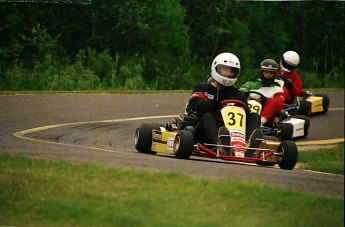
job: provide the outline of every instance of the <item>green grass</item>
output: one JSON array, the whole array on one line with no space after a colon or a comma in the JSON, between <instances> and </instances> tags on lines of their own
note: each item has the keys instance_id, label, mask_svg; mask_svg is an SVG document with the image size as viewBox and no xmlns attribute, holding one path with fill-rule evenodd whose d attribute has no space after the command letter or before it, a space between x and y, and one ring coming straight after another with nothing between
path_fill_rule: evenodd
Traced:
<instances>
[{"instance_id":1,"label":"green grass","mask_svg":"<svg viewBox=\"0 0 345 227\"><path fill-rule=\"evenodd\" d=\"M0 154L0 225L23 226L295 226L344 226L344 199L317 196L268 186L260 183L242 183L237 181L225 180L195 179L186 175L123 170L94 165L78 164L71 164L40 160L33 160L23 157Z\"/></svg>"},{"instance_id":2,"label":"green grass","mask_svg":"<svg viewBox=\"0 0 345 227\"><path fill-rule=\"evenodd\" d=\"M339 144L339 145L332 148L322 148L317 150L307 151L300 151L298 158L299 168L303 169L307 169L316 171L332 173L340 174L344 174L344 143Z\"/></svg>"}]
</instances>

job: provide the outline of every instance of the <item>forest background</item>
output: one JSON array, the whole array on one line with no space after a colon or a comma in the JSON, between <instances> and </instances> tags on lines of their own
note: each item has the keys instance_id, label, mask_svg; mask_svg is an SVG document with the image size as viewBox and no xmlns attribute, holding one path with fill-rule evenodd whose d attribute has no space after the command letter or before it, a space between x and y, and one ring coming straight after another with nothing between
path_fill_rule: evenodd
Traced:
<instances>
[{"instance_id":1,"label":"forest background","mask_svg":"<svg viewBox=\"0 0 345 227\"><path fill-rule=\"evenodd\" d=\"M108 0L50 1L17 2L0 0L0 91L19 91L42 90L54 91L85 90L172 90L191 89L197 82L206 81L210 74L210 66L214 57L221 52L231 52L237 55L241 62L241 74L237 83L237 87L246 81L257 77L260 62L267 58L272 58L279 62L282 54L289 49L299 53L301 61L296 70L302 78L305 88L344 88L344 58L345 54L344 29L345 2L334 1L279 1L275 2L212 0L132 0L112 1Z\"/></svg>"}]
</instances>

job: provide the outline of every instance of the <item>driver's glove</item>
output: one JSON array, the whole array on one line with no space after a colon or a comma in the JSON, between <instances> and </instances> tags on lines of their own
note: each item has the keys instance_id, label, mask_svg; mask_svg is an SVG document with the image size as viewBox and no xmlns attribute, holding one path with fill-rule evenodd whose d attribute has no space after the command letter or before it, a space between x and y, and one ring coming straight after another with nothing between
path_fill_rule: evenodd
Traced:
<instances>
[{"instance_id":1,"label":"driver's glove","mask_svg":"<svg viewBox=\"0 0 345 227\"><path fill-rule=\"evenodd\" d=\"M254 100L258 101L262 98L261 97L259 94L251 93L249 94L249 98Z\"/></svg>"},{"instance_id":2,"label":"driver's glove","mask_svg":"<svg viewBox=\"0 0 345 227\"><path fill-rule=\"evenodd\" d=\"M213 99L213 100L209 102L209 105L208 109L211 111L215 111L219 109L223 106L219 100Z\"/></svg>"},{"instance_id":3,"label":"driver's glove","mask_svg":"<svg viewBox=\"0 0 345 227\"><path fill-rule=\"evenodd\" d=\"M303 90L301 94L301 96L306 97L310 96L312 93L309 91L307 91Z\"/></svg>"},{"instance_id":4,"label":"driver's glove","mask_svg":"<svg viewBox=\"0 0 345 227\"><path fill-rule=\"evenodd\" d=\"M289 90L291 90L293 87L293 85L287 78L283 78L284 82L284 86Z\"/></svg>"}]
</instances>

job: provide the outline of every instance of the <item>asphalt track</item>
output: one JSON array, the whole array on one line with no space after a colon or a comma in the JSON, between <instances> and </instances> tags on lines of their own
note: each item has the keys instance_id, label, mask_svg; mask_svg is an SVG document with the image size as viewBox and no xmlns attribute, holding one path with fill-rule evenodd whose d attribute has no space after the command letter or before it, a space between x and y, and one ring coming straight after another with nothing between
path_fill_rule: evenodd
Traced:
<instances>
[{"instance_id":1,"label":"asphalt track","mask_svg":"<svg viewBox=\"0 0 345 227\"><path fill-rule=\"evenodd\" d=\"M22 154L32 158L39 158L72 162L94 163L111 167L119 167L152 171L177 172L187 174L195 177L263 182L272 185L314 194L344 198L344 175L322 173L295 169L291 171L282 170L272 167L265 167L249 164L222 161L193 157L189 160L180 160L164 155L148 155L137 153L133 145L135 128L145 122L168 123L173 116L182 112L190 94L51 94L49 95L0 95L0 152L5 152L11 154ZM325 145L344 140L344 92L322 92L329 95L331 101L329 113L322 115L316 115L311 118L311 126L308 137L296 141L300 149L304 149L308 146L320 144Z\"/></svg>"}]
</instances>

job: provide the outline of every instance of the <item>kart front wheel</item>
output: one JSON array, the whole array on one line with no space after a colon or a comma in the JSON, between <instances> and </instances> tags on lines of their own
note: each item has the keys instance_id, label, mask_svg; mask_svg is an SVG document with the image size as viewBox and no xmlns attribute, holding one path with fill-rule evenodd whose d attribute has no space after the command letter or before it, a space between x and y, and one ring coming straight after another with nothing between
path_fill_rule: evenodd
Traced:
<instances>
[{"instance_id":1,"label":"kart front wheel","mask_svg":"<svg viewBox=\"0 0 345 227\"><path fill-rule=\"evenodd\" d=\"M157 124L143 124L138 128L136 129L135 134L135 148L136 148L138 152L143 153L152 154L156 154L156 152L151 151L152 141L152 130L154 129L159 130L161 125Z\"/></svg>"},{"instance_id":2,"label":"kart front wheel","mask_svg":"<svg viewBox=\"0 0 345 227\"><path fill-rule=\"evenodd\" d=\"M284 123L281 128L281 139L282 141L287 140L293 140L293 134L294 128L292 124L290 123Z\"/></svg>"},{"instance_id":3,"label":"kart front wheel","mask_svg":"<svg viewBox=\"0 0 345 227\"><path fill-rule=\"evenodd\" d=\"M311 104L310 102L305 100L301 100L300 103L298 114L299 113L300 115L309 116L307 117L311 116Z\"/></svg>"},{"instance_id":4,"label":"kart front wheel","mask_svg":"<svg viewBox=\"0 0 345 227\"><path fill-rule=\"evenodd\" d=\"M281 157L280 162L279 160L278 164L281 169L292 170L295 166L297 162L298 156L298 152L296 144L292 141L283 141L279 146L277 151Z\"/></svg>"},{"instance_id":5,"label":"kart front wheel","mask_svg":"<svg viewBox=\"0 0 345 227\"><path fill-rule=\"evenodd\" d=\"M175 157L181 159L189 159L192 154L194 145L194 138L192 132L187 130L182 130L178 132L175 138L173 146L173 150L175 154Z\"/></svg>"}]
</instances>

